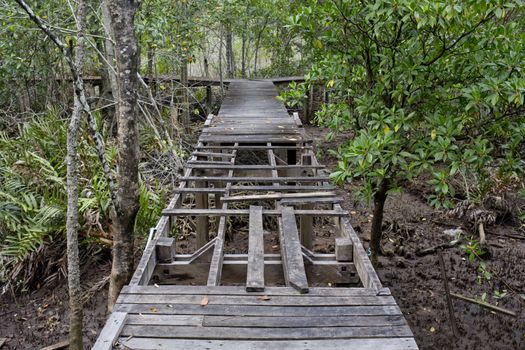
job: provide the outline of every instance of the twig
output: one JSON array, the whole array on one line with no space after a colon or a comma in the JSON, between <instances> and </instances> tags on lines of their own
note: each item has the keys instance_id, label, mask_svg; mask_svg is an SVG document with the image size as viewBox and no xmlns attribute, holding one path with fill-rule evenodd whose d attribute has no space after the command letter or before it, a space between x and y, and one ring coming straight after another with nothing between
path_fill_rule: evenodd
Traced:
<instances>
[{"instance_id":1,"label":"twig","mask_svg":"<svg viewBox=\"0 0 525 350\"><path fill-rule=\"evenodd\" d=\"M435 253L436 251L454 247L462 243L463 239L460 238L451 242L444 243L431 247L416 251L416 255L419 256L423 256Z\"/></svg>"},{"instance_id":2,"label":"twig","mask_svg":"<svg viewBox=\"0 0 525 350\"><path fill-rule=\"evenodd\" d=\"M452 303L450 296L450 291L449 289L447 276L446 272L445 265L441 249L438 254L441 271L445 292L446 299L449 315L449 319L452 330L456 340L459 336L454 315L454 311Z\"/></svg>"},{"instance_id":3,"label":"twig","mask_svg":"<svg viewBox=\"0 0 525 350\"><path fill-rule=\"evenodd\" d=\"M451 292L450 295L455 298L472 303L476 304L480 306L491 310L492 311L497 312L515 317L517 317L517 314L513 311L503 308L478 300L471 298L458 294Z\"/></svg>"}]
</instances>

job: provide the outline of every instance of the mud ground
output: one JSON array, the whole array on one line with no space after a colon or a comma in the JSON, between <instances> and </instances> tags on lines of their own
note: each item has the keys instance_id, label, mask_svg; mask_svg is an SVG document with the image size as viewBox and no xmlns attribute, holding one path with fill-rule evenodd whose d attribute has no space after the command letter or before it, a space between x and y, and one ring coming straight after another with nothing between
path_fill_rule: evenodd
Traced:
<instances>
[{"instance_id":1,"label":"mud ground","mask_svg":"<svg viewBox=\"0 0 525 350\"><path fill-rule=\"evenodd\" d=\"M383 284L390 288L414 333L417 342L421 349L525 349L525 300L519 295L525 293L525 228L504 223L487 228L487 238L491 256L486 259L486 265L492 276L490 280L478 281L478 262L470 263L464 250L457 246L443 250L443 256L451 292L478 299L485 293L487 302L515 312L517 317L496 313L464 301L453 299L454 316L459 330L459 337L455 338L452 333L446 303L442 275L439 265L438 252L419 257L416 252L455 239L442 231L459 227L463 229L465 237L474 236L471 228L428 205L423 196L424 184L413 183L406 186L403 193L390 195L386 202L383 246L384 252L377 271ZM0 338L7 338L1 349L38 349L67 339L68 326L67 283L63 280L53 288L44 288L14 297L5 294L0 300ZM83 284L86 290L91 289L91 295L85 309L85 343L89 349L106 319L107 284L100 283L109 273L109 261L104 264L90 267L83 276ZM355 185L346 185L338 191L346 199L342 206L351 213L351 221L367 249L370 224L371 208L355 197ZM316 139L319 161L332 170L338 160L322 150L335 148L337 144L344 141L344 137L330 142L324 140L325 130L308 126L308 132ZM333 252L332 238L321 231L315 250L319 252ZM228 252L245 252L247 244L247 232L238 239L227 244ZM192 251L193 237L187 237L178 243L180 251ZM268 252L278 252L277 238L271 238L266 248ZM497 298L496 291L508 293L503 297Z\"/></svg>"}]
</instances>

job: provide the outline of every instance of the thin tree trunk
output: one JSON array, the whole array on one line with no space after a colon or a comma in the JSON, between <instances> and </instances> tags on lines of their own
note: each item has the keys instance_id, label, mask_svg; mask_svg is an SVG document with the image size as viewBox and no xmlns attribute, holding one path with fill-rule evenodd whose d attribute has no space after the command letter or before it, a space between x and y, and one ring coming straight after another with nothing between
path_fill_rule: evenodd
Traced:
<instances>
[{"instance_id":1,"label":"thin tree trunk","mask_svg":"<svg viewBox=\"0 0 525 350\"><path fill-rule=\"evenodd\" d=\"M188 62L185 56L184 58L183 56L181 66L181 102L181 123L184 131L188 131L190 126L189 95L188 88L189 90L188 77Z\"/></svg>"},{"instance_id":2,"label":"thin tree trunk","mask_svg":"<svg viewBox=\"0 0 525 350\"><path fill-rule=\"evenodd\" d=\"M371 239L370 244L371 254L371 258L373 265L377 264L381 248L382 228L383 216L384 210L384 206L389 188L389 179L383 179L374 195L374 204L373 217L371 231Z\"/></svg>"},{"instance_id":3,"label":"thin tree trunk","mask_svg":"<svg viewBox=\"0 0 525 350\"><path fill-rule=\"evenodd\" d=\"M241 57L241 77L244 78L246 77L246 40L247 42L246 34L247 33L243 32L242 37Z\"/></svg>"},{"instance_id":4,"label":"thin tree trunk","mask_svg":"<svg viewBox=\"0 0 525 350\"><path fill-rule=\"evenodd\" d=\"M67 240L68 278L69 304L69 348L73 350L83 350L83 312L82 291L80 281L80 268L78 240L78 230L79 226L78 215L78 179L77 154L78 136L83 108L82 103L75 92L74 101L74 107L68 129L67 142L67 194L68 199L66 224ZM78 1L77 16L77 40L75 56L75 63L79 79L81 80L84 68L84 45L86 10L86 5L84 0ZM75 82L76 86L80 82Z\"/></svg>"},{"instance_id":5,"label":"thin tree trunk","mask_svg":"<svg viewBox=\"0 0 525 350\"><path fill-rule=\"evenodd\" d=\"M105 52L107 65L107 69L109 78L110 86L110 90L108 94L108 102L116 102L119 98L118 94L119 90L117 80L115 64L115 54L114 47L112 39L110 19L109 12L106 0L101 0L101 8L102 20L106 39L105 40ZM116 106L111 106L109 112L111 119L111 131L115 130L116 124Z\"/></svg>"},{"instance_id":6,"label":"thin tree trunk","mask_svg":"<svg viewBox=\"0 0 525 350\"><path fill-rule=\"evenodd\" d=\"M257 38L255 48L254 68L254 76L257 76L257 72L259 56L260 42L262 35L268 23L268 17L265 17L265 20L263 25L257 36Z\"/></svg>"},{"instance_id":7,"label":"thin tree trunk","mask_svg":"<svg viewBox=\"0 0 525 350\"><path fill-rule=\"evenodd\" d=\"M139 54L138 45L134 30L134 16L141 2L133 0L106 0L110 17L111 31L114 36L115 48L115 56L117 65L119 96L117 108L118 134L118 164L117 171L119 183L116 200L112 214L113 230L113 259L108 300L108 308L111 312L122 287L131 279L133 269L133 252L134 240L133 233L135 220L139 207L139 184L138 177L139 147L136 120L138 80Z\"/></svg>"},{"instance_id":8,"label":"thin tree trunk","mask_svg":"<svg viewBox=\"0 0 525 350\"><path fill-rule=\"evenodd\" d=\"M219 62L218 60L219 76L220 84L221 96L222 96L224 92L223 75L223 66L222 62L223 56L223 45L222 34L220 35L219 46Z\"/></svg>"},{"instance_id":9,"label":"thin tree trunk","mask_svg":"<svg viewBox=\"0 0 525 350\"><path fill-rule=\"evenodd\" d=\"M233 34L230 28L227 28L226 33L226 54L227 74L228 78L234 78L235 68L235 62L233 48Z\"/></svg>"}]
</instances>

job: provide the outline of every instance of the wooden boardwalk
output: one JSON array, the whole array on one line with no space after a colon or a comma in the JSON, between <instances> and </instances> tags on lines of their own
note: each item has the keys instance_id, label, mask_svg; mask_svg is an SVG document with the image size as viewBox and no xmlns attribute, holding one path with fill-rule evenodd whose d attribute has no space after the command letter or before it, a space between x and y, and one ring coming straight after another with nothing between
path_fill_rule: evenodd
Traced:
<instances>
[{"instance_id":1,"label":"wooden boardwalk","mask_svg":"<svg viewBox=\"0 0 525 350\"><path fill-rule=\"evenodd\" d=\"M130 284L123 289L113 312L95 344L94 349L381 349L389 350L418 349L412 333L388 288L383 287L348 220L348 213L340 207L341 198L336 195L322 166L318 162L298 117L290 117L282 103L276 100L277 91L270 81L232 81L218 116L209 116L192 157L188 161L178 189L158 222ZM194 218L195 249L188 255L176 251L177 240L170 237L177 222L185 218ZM331 236L334 251L328 254L315 252L318 237ZM239 239L248 234L246 251L232 253L228 242Z\"/></svg>"}]
</instances>

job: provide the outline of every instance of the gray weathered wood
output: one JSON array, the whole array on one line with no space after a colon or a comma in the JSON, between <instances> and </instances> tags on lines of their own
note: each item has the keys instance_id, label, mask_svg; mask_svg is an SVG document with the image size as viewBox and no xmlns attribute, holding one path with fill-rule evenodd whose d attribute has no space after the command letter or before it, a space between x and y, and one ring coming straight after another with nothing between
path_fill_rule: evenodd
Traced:
<instances>
[{"instance_id":1,"label":"gray weathered wood","mask_svg":"<svg viewBox=\"0 0 525 350\"><path fill-rule=\"evenodd\" d=\"M289 350L310 350L314 349L333 350L349 349L370 350L414 350L419 349L413 338L404 337L406 338L367 338L335 339L328 341L326 339L312 340L263 340L259 341L219 340L179 339L157 338L121 338L119 342L124 345L132 349L153 350L192 349L223 350L266 350L270 349Z\"/></svg>"},{"instance_id":2,"label":"gray weathered wood","mask_svg":"<svg viewBox=\"0 0 525 350\"><path fill-rule=\"evenodd\" d=\"M348 220L348 213L341 209L342 198L337 197L328 177L312 151L312 143L297 117L290 117L282 103L274 98L276 90L270 83L255 81L232 81L218 116L209 116L199 142L188 163L175 196L157 224L153 238L147 247L131 285L123 288L114 311L128 313L124 326L111 333L125 347L140 349L315 349L381 349L386 350L417 349L411 331L388 288L383 288ZM197 232L203 231L203 222L212 216L216 217L216 238L194 253L176 255L172 262L162 263L168 255L159 250L178 216L196 216ZM336 218L339 237L336 241L336 254L317 254L311 251L313 232L313 217L330 216ZM227 216L249 216L248 254L225 254ZM264 254L263 216L277 217L281 254ZM309 287L306 275L320 283L357 283L356 271L364 287L346 288ZM181 208L182 204L187 205L188 194L193 194L198 208ZM265 201L264 208L243 206L242 201ZM184 274L188 285L163 285L163 283L179 283ZM209 194L214 195L214 209L207 208ZM230 233L235 240L239 237L234 224ZM228 204L234 201L239 209L229 209ZM284 275L286 286L266 286L281 283ZM156 285L147 285L154 276ZM267 162L261 156L264 151L268 157ZM301 220L299 234L296 220ZM241 280L246 273L246 284ZM287 205L296 205L296 211Z\"/></svg>"},{"instance_id":3,"label":"gray weathered wood","mask_svg":"<svg viewBox=\"0 0 525 350\"><path fill-rule=\"evenodd\" d=\"M246 291L264 291L264 247L263 224L262 206L250 206L249 229L249 237L248 260L246 286Z\"/></svg>"},{"instance_id":4,"label":"gray weathered wood","mask_svg":"<svg viewBox=\"0 0 525 350\"><path fill-rule=\"evenodd\" d=\"M214 339L264 340L273 339L277 340L324 339L353 338L381 338L404 337L412 336L410 329L407 325L394 326L360 327L329 327L307 328L245 328L223 327L195 327L173 326L154 326L130 325L124 327L120 336L147 337L165 337L169 333L171 338Z\"/></svg>"},{"instance_id":5,"label":"gray weathered wood","mask_svg":"<svg viewBox=\"0 0 525 350\"><path fill-rule=\"evenodd\" d=\"M204 180L210 182L250 182L254 183L263 182L277 182L281 183L290 182L314 182L327 181L330 179L326 176L306 177L303 176L285 177L274 178L270 177L232 177L226 176L222 177L212 176L184 176L178 180L182 182L193 181L199 181Z\"/></svg>"},{"instance_id":6,"label":"gray weathered wood","mask_svg":"<svg viewBox=\"0 0 525 350\"><path fill-rule=\"evenodd\" d=\"M197 248L204 246L209 240L209 224L208 217L204 216L201 216L196 218L196 244ZM202 209L208 209L208 193L195 193L195 203L197 208ZM196 182L196 186L202 188L206 188L208 184L204 181L199 181L201 182Z\"/></svg>"},{"instance_id":7,"label":"gray weathered wood","mask_svg":"<svg viewBox=\"0 0 525 350\"><path fill-rule=\"evenodd\" d=\"M117 311L121 312L151 314L164 314L197 315L254 316L286 316L290 317L315 315L320 316L325 316L382 315L400 315L402 314L398 306L392 305L382 305L364 306L360 305L344 306L339 305L333 306L289 306L285 307L279 306L249 305L220 305L209 304L203 307L199 303L195 304L158 304L154 303L146 304L124 304L120 303L116 305Z\"/></svg>"},{"instance_id":8,"label":"gray weathered wood","mask_svg":"<svg viewBox=\"0 0 525 350\"><path fill-rule=\"evenodd\" d=\"M351 306L396 305L395 301L392 296L354 296L350 297L346 296L324 296L320 295L307 297L289 296L268 296L268 300L260 295L246 295L242 296L197 294L193 295L183 295L139 294L121 294L119 298L119 303L126 304L149 304L153 303L174 305L179 304L198 305L201 301L203 297L207 296L209 305L248 305L271 306Z\"/></svg>"},{"instance_id":9,"label":"gray weathered wood","mask_svg":"<svg viewBox=\"0 0 525 350\"><path fill-rule=\"evenodd\" d=\"M345 237L337 237L335 240L335 250L336 260L339 261L352 261L353 253L353 247L352 243L350 239Z\"/></svg>"},{"instance_id":10,"label":"gray weathered wood","mask_svg":"<svg viewBox=\"0 0 525 350\"><path fill-rule=\"evenodd\" d=\"M192 286L182 285L161 285L157 287L151 285L147 286L125 286L122 290L121 294L151 294L174 295L195 295L199 294L206 295L220 295L259 296L263 295L272 296L292 296L306 298L313 296L338 296L342 297L371 296L375 296L377 292L375 289L371 289L358 287L350 288L340 288L318 287L310 288L309 294L302 294L292 287L266 287L264 292L257 292L247 293L244 286L212 286L196 285Z\"/></svg>"},{"instance_id":11,"label":"gray weathered wood","mask_svg":"<svg viewBox=\"0 0 525 350\"><path fill-rule=\"evenodd\" d=\"M287 283L302 293L308 293L308 284L306 276L303 258L295 216L293 208L289 207L282 207L282 226L280 230L281 248L281 252L283 259L284 268L286 275Z\"/></svg>"},{"instance_id":12,"label":"gray weathered wood","mask_svg":"<svg viewBox=\"0 0 525 350\"><path fill-rule=\"evenodd\" d=\"M335 192L309 192L305 193L278 193L266 194L246 195L230 196L227 198L220 198L224 201L241 201L264 200L276 200L287 199L312 198L331 197L335 196Z\"/></svg>"},{"instance_id":13,"label":"gray weathered wood","mask_svg":"<svg viewBox=\"0 0 525 350\"><path fill-rule=\"evenodd\" d=\"M175 239L170 237L159 237L156 241L155 245L156 249L157 260L164 262L171 262L175 256L176 252L175 248Z\"/></svg>"},{"instance_id":14,"label":"gray weathered wood","mask_svg":"<svg viewBox=\"0 0 525 350\"><path fill-rule=\"evenodd\" d=\"M184 208L182 209L165 209L162 213L162 215L173 216L245 216L249 215L249 209L198 209ZM348 212L341 209L339 210L303 210L299 209L294 211L294 214L299 216L303 215L320 216L348 216ZM281 216L281 211L276 209L263 209L263 215L274 216Z\"/></svg>"},{"instance_id":15,"label":"gray weathered wood","mask_svg":"<svg viewBox=\"0 0 525 350\"><path fill-rule=\"evenodd\" d=\"M94 350L108 350L112 349L115 342L118 338L125 323L127 315L127 313L125 312L114 311L110 316L95 343L92 348Z\"/></svg>"}]
</instances>

